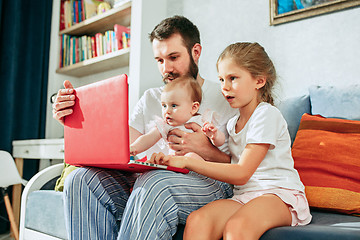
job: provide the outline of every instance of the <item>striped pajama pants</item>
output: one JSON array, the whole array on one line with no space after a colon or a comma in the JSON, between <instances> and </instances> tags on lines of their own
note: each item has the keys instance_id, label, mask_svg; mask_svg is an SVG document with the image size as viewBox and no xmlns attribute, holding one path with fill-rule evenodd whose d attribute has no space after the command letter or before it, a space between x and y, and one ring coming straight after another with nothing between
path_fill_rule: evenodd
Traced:
<instances>
[{"instance_id":1,"label":"striped pajama pants","mask_svg":"<svg viewBox=\"0 0 360 240\"><path fill-rule=\"evenodd\" d=\"M72 172L66 179L64 189L65 215L69 239L88 239L105 240L109 239L128 240L140 240L171 239L175 233L179 223L185 224L187 216L193 211L212 201L233 196L230 185L214 180L193 172L183 174L160 170L150 171L139 176L135 182L137 175L131 173L93 168L81 168ZM135 181L131 196L130 189Z\"/></svg>"}]
</instances>

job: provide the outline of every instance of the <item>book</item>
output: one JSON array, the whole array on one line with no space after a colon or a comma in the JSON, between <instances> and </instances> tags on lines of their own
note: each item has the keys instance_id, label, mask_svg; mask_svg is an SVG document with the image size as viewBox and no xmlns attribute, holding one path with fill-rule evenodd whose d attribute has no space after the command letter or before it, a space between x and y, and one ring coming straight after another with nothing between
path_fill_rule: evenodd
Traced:
<instances>
[{"instance_id":1,"label":"book","mask_svg":"<svg viewBox=\"0 0 360 240\"><path fill-rule=\"evenodd\" d=\"M92 57L96 57L98 56L97 53L96 49L97 51L96 46L96 41L94 36L92 36L91 39L92 55Z\"/></svg>"},{"instance_id":2,"label":"book","mask_svg":"<svg viewBox=\"0 0 360 240\"><path fill-rule=\"evenodd\" d=\"M115 36L117 44L117 50L124 48L123 43L123 32L131 34L130 33L130 28L117 24L115 24L114 27Z\"/></svg>"},{"instance_id":3,"label":"book","mask_svg":"<svg viewBox=\"0 0 360 240\"><path fill-rule=\"evenodd\" d=\"M64 29L65 29L65 8L64 10L65 1L63 0L61 0L60 7L60 14L59 27L60 31Z\"/></svg>"},{"instance_id":4,"label":"book","mask_svg":"<svg viewBox=\"0 0 360 240\"><path fill-rule=\"evenodd\" d=\"M72 26L72 11L71 2L68 0L66 0L64 3L64 16L65 28L68 28Z\"/></svg>"},{"instance_id":5,"label":"book","mask_svg":"<svg viewBox=\"0 0 360 240\"><path fill-rule=\"evenodd\" d=\"M131 42L129 42L130 36L130 34L126 32L123 32L122 35L122 41L123 47L124 49L129 47L129 43Z\"/></svg>"},{"instance_id":6,"label":"book","mask_svg":"<svg viewBox=\"0 0 360 240\"><path fill-rule=\"evenodd\" d=\"M98 4L99 1L89 0L84 0L84 8L85 12L84 10L86 17L86 19L90 18L94 16L96 16L97 12L97 8Z\"/></svg>"}]
</instances>

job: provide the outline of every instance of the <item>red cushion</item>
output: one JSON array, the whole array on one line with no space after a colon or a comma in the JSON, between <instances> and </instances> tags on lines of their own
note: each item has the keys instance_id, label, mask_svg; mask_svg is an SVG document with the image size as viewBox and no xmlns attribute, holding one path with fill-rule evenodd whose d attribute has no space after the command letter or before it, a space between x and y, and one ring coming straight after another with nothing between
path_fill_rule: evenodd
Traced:
<instances>
[{"instance_id":1,"label":"red cushion","mask_svg":"<svg viewBox=\"0 0 360 240\"><path fill-rule=\"evenodd\" d=\"M305 186L306 195L311 207L331 210L351 214L360 215L360 121L329 118L325 118L319 115L313 116L305 113L302 117L297 135L292 148L292 152L295 163L295 167L299 172L301 179Z\"/></svg>"}]
</instances>

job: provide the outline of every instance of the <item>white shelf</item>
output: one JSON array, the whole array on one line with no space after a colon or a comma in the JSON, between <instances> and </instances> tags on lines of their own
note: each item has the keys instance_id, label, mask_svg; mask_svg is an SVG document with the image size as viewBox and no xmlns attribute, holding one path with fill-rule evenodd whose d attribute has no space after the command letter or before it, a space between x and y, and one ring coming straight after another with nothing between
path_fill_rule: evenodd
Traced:
<instances>
[{"instance_id":1,"label":"white shelf","mask_svg":"<svg viewBox=\"0 0 360 240\"><path fill-rule=\"evenodd\" d=\"M85 76L118 68L128 66L129 62L130 48L126 48L97 57L93 58L71 65L61 68L56 69L56 73L77 77L81 77Z\"/></svg>"}]
</instances>

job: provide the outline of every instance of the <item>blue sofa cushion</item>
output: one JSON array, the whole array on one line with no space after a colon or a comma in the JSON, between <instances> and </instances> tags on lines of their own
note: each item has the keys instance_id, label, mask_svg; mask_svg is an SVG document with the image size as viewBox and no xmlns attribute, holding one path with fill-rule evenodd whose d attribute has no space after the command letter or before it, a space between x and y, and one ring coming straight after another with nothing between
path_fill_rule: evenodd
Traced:
<instances>
[{"instance_id":1,"label":"blue sofa cushion","mask_svg":"<svg viewBox=\"0 0 360 240\"><path fill-rule=\"evenodd\" d=\"M30 193L28 197L26 206L25 223L26 228L30 229L63 239L67 239L64 217L63 199L62 192L58 192L51 190L41 190L39 191L35 191Z\"/></svg>"},{"instance_id":2,"label":"blue sofa cushion","mask_svg":"<svg viewBox=\"0 0 360 240\"><path fill-rule=\"evenodd\" d=\"M288 128L291 139L292 144L294 140L300 123L301 118L304 113L310 113L310 100L309 95L304 95L302 96L289 98L277 104L278 109L280 110L286 121L288 125Z\"/></svg>"},{"instance_id":3,"label":"blue sofa cushion","mask_svg":"<svg viewBox=\"0 0 360 240\"><path fill-rule=\"evenodd\" d=\"M311 110L313 115L321 114L323 117L332 118L340 118L352 120L360 120L360 85L353 85L351 86L343 87L321 86L311 86L309 90L311 105Z\"/></svg>"}]
</instances>

